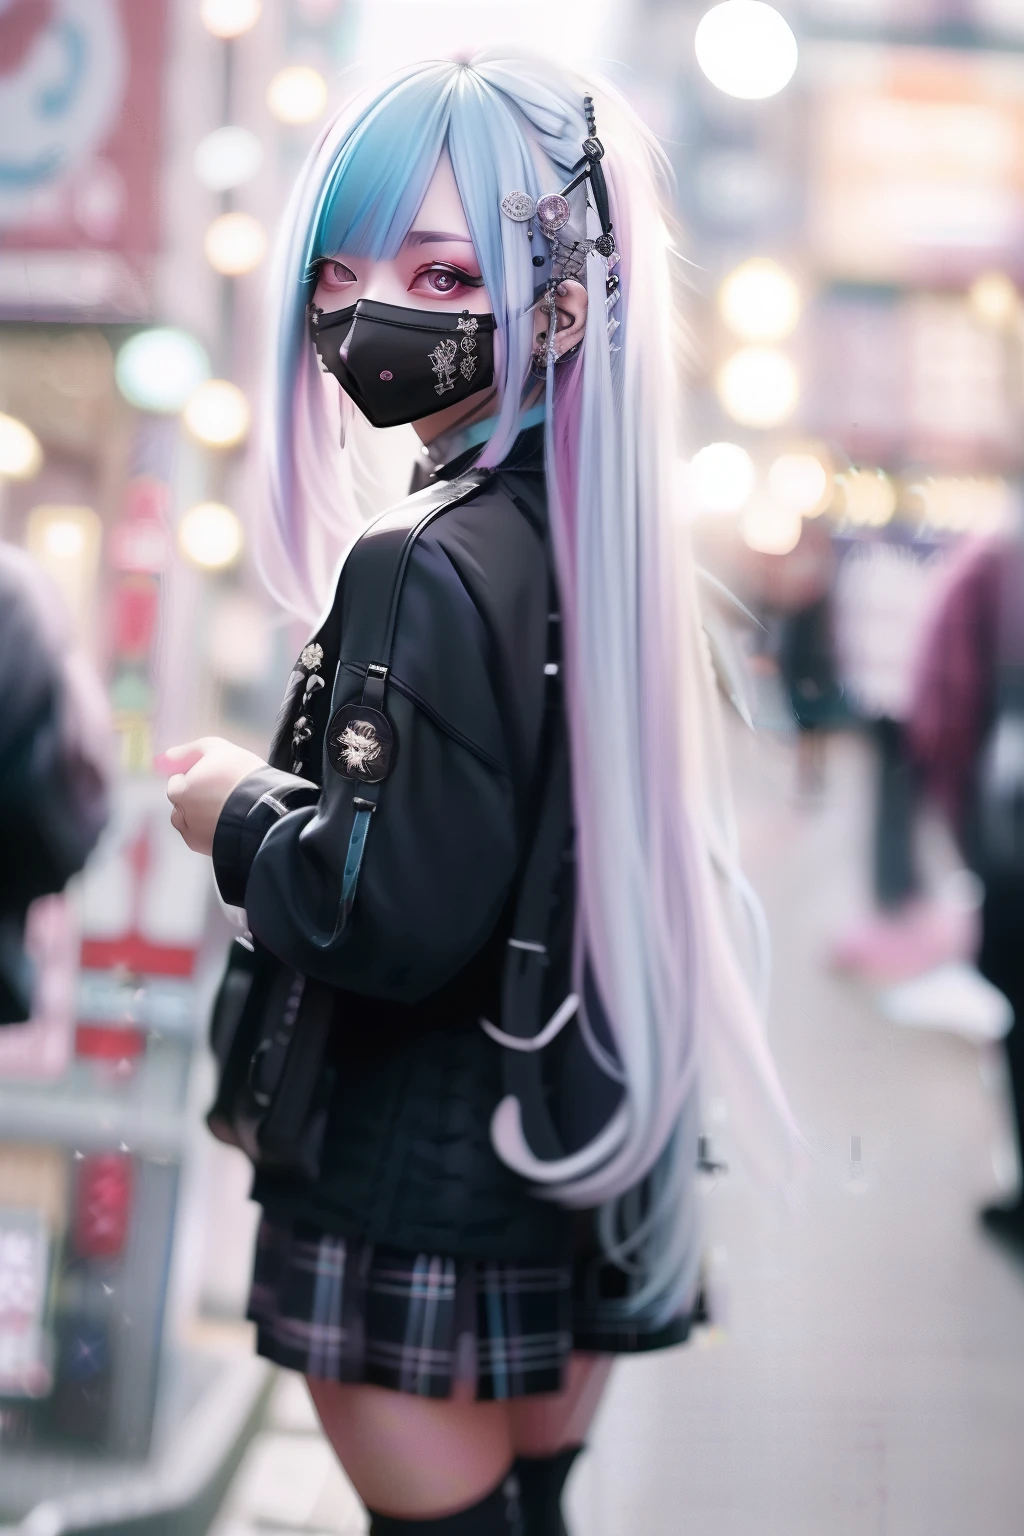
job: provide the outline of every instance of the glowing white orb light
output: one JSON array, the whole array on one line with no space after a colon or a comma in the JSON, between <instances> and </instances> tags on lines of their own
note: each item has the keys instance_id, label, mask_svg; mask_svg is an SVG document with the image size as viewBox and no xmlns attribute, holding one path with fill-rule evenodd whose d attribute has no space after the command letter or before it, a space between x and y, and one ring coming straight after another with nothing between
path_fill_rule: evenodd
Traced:
<instances>
[{"instance_id":1,"label":"glowing white orb light","mask_svg":"<svg viewBox=\"0 0 1024 1536\"><path fill-rule=\"evenodd\" d=\"M299 125L313 122L321 116L327 104L327 85L323 76L314 68L301 65L292 65L284 68L272 78L267 91L267 105L274 117L287 125Z\"/></svg>"},{"instance_id":2,"label":"glowing white orb light","mask_svg":"<svg viewBox=\"0 0 1024 1536\"><path fill-rule=\"evenodd\" d=\"M890 521L896 509L898 497L897 489L892 480L881 470L855 469L836 477L836 483L842 493L844 511L850 522L859 526L883 526Z\"/></svg>"},{"instance_id":3,"label":"glowing white orb light","mask_svg":"<svg viewBox=\"0 0 1024 1536\"><path fill-rule=\"evenodd\" d=\"M194 564L209 571L223 569L233 564L240 555L244 540L242 526L236 514L227 506L218 502L209 501L196 504L185 513L178 527L178 540L182 553Z\"/></svg>"},{"instance_id":4,"label":"glowing white orb light","mask_svg":"<svg viewBox=\"0 0 1024 1536\"><path fill-rule=\"evenodd\" d=\"M168 327L160 327L139 332L125 343L118 353L115 366L117 384L125 398L138 408L153 412L176 413L181 410L188 398L210 373L209 360L200 343L184 331Z\"/></svg>"},{"instance_id":5,"label":"glowing white orb light","mask_svg":"<svg viewBox=\"0 0 1024 1536\"><path fill-rule=\"evenodd\" d=\"M749 342L772 342L780 340L791 334L799 321L801 305L799 289L793 279L774 261L764 258L752 258L734 269L725 279L719 291L718 300L719 311L728 328L742 340Z\"/></svg>"},{"instance_id":6,"label":"glowing white orb light","mask_svg":"<svg viewBox=\"0 0 1024 1536\"><path fill-rule=\"evenodd\" d=\"M201 442L210 447L225 448L234 447L244 439L249 430L251 415L248 399L235 384L223 379L210 379L201 384L186 403L183 413L184 422L190 432Z\"/></svg>"},{"instance_id":7,"label":"glowing white orb light","mask_svg":"<svg viewBox=\"0 0 1024 1536\"><path fill-rule=\"evenodd\" d=\"M729 442L717 442L708 445L695 454L689 465L689 485L698 510L715 513L733 513L739 511L749 498L755 484L755 469L751 457L740 445Z\"/></svg>"},{"instance_id":8,"label":"glowing white orb light","mask_svg":"<svg viewBox=\"0 0 1024 1536\"><path fill-rule=\"evenodd\" d=\"M766 428L780 424L792 414L799 398L799 382L795 368L786 354L774 348L753 346L740 349L730 357L719 370L716 380L717 391L723 407L734 420L751 427Z\"/></svg>"},{"instance_id":9,"label":"glowing white orb light","mask_svg":"<svg viewBox=\"0 0 1024 1536\"><path fill-rule=\"evenodd\" d=\"M249 31L257 22L261 13L261 0L200 0L200 19L209 32L215 36L226 40L238 37Z\"/></svg>"},{"instance_id":10,"label":"glowing white orb light","mask_svg":"<svg viewBox=\"0 0 1024 1536\"><path fill-rule=\"evenodd\" d=\"M744 513L740 527L742 538L749 548L759 553L783 555L794 549L799 541L802 527L801 515L791 509L780 505L768 496L757 498Z\"/></svg>"},{"instance_id":11,"label":"glowing white orb light","mask_svg":"<svg viewBox=\"0 0 1024 1536\"><path fill-rule=\"evenodd\" d=\"M267 237L263 225L251 215L241 212L231 212L220 215L209 225L204 240L204 252L213 269L225 276L242 276L254 270L264 258L267 248Z\"/></svg>"},{"instance_id":12,"label":"glowing white orb light","mask_svg":"<svg viewBox=\"0 0 1024 1536\"><path fill-rule=\"evenodd\" d=\"M63 560L77 560L86 548L86 532L80 521L56 518L47 523L43 532L43 542L46 553L54 559Z\"/></svg>"},{"instance_id":13,"label":"glowing white orb light","mask_svg":"<svg viewBox=\"0 0 1024 1536\"><path fill-rule=\"evenodd\" d=\"M695 38L695 51L700 68L710 81L726 94L740 99L757 100L774 96L786 86L796 70L798 59L797 41L789 25L780 13L762 0L725 0L706 13L698 25Z\"/></svg>"},{"instance_id":14,"label":"glowing white orb light","mask_svg":"<svg viewBox=\"0 0 1024 1536\"><path fill-rule=\"evenodd\" d=\"M825 510L831 500L833 483L831 471L814 452L787 452L775 459L768 472L767 481L770 496L775 502L805 517L815 517Z\"/></svg>"},{"instance_id":15,"label":"glowing white orb light","mask_svg":"<svg viewBox=\"0 0 1024 1536\"><path fill-rule=\"evenodd\" d=\"M1019 297L1014 281L1004 272L992 271L981 275L973 282L968 292L968 301L972 312L983 324L996 328L1006 327L1017 317Z\"/></svg>"},{"instance_id":16,"label":"glowing white orb light","mask_svg":"<svg viewBox=\"0 0 1024 1536\"><path fill-rule=\"evenodd\" d=\"M258 172L263 160L263 148L258 138L247 129L236 126L226 126L215 130L202 139L194 152L193 167L198 180L211 191L222 192L241 186L251 180Z\"/></svg>"},{"instance_id":17,"label":"glowing white orb light","mask_svg":"<svg viewBox=\"0 0 1024 1536\"><path fill-rule=\"evenodd\" d=\"M0 412L0 477L21 480L31 479L38 471L43 461L42 448L36 436L27 425L15 417Z\"/></svg>"}]
</instances>

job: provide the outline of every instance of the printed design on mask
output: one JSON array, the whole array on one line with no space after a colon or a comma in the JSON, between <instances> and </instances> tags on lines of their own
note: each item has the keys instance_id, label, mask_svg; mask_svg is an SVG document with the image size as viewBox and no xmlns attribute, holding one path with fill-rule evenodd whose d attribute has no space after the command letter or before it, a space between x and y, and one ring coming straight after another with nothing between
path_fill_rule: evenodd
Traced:
<instances>
[{"instance_id":1,"label":"printed design on mask","mask_svg":"<svg viewBox=\"0 0 1024 1536\"><path fill-rule=\"evenodd\" d=\"M437 394L440 395L455 388L455 361L457 350L455 340L447 339L435 347L427 356L438 381L434 387Z\"/></svg>"},{"instance_id":2,"label":"printed design on mask","mask_svg":"<svg viewBox=\"0 0 1024 1536\"><path fill-rule=\"evenodd\" d=\"M478 363L478 359L475 355L477 344L475 337L480 325L476 318L463 316L458 320L457 329L465 333L461 342L461 349L465 355L459 365L460 371L467 382L471 381L475 373Z\"/></svg>"},{"instance_id":3,"label":"printed design on mask","mask_svg":"<svg viewBox=\"0 0 1024 1536\"><path fill-rule=\"evenodd\" d=\"M375 727L370 721L355 720L348 723L337 739L338 752L345 764L346 772L368 778L381 755L381 745Z\"/></svg>"}]
</instances>

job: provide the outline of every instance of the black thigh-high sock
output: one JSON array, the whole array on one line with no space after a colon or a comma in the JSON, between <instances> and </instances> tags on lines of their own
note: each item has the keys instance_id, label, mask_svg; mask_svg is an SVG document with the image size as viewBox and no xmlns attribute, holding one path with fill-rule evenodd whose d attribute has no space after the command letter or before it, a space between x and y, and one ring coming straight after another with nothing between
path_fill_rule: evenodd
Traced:
<instances>
[{"instance_id":1,"label":"black thigh-high sock","mask_svg":"<svg viewBox=\"0 0 1024 1536\"><path fill-rule=\"evenodd\" d=\"M518 1482L523 1524L523 1536L568 1536L561 1510L561 1499L563 1488L573 1463L583 1447L574 1445L547 1457L518 1457L513 1466L513 1472Z\"/></svg>"},{"instance_id":2,"label":"black thigh-high sock","mask_svg":"<svg viewBox=\"0 0 1024 1536\"><path fill-rule=\"evenodd\" d=\"M431 1536L521 1536L515 1479L508 1474L491 1493L472 1507L442 1518L399 1518L370 1511L370 1536Z\"/></svg>"}]
</instances>

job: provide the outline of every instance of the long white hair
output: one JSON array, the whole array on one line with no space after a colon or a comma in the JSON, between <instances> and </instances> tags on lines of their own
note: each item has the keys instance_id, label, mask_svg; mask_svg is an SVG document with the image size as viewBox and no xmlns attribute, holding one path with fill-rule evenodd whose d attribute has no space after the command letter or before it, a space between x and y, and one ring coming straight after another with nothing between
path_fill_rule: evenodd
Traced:
<instances>
[{"instance_id":1,"label":"long white hair","mask_svg":"<svg viewBox=\"0 0 1024 1536\"><path fill-rule=\"evenodd\" d=\"M263 531L263 567L280 599L311 617L323 603L331 553L359 532L359 458L352 450L353 406L325 395L303 321L313 261L338 251L391 258L407 234L442 152L448 151L496 319L496 373L501 411L480 463L498 466L512 444L531 362L534 273L526 228L501 216L500 198L513 190L537 196L565 185L585 138L584 93L594 97L620 261L619 329L610 338L605 322L605 262L587 258L589 320L581 354L547 371L546 451L550 515L561 601L578 857L577 992L596 989L613 1038L611 1054L581 1016L588 1048L624 1089L620 1111L596 1142L561 1163L540 1164L523 1142L514 1101L501 1106L493 1130L498 1151L545 1195L571 1207L598 1207L602 1246L632 1278L619 1311L657 1326L685 1304L694 1287L700 1250L695 1195L699 1079L713 1052L721 1063L737 1129L757 1165L782 1172L796 1138L736 942L744 883L736 868L717 717L678 475L683 406L677 369L666 163L651 134L615 90L546 62L484 54L465 64L436 61L408 68L363 95L328 125L310 154L284 218L274 280L275 356L264 439L270 512Z\"/></svg>"}]
</instances>

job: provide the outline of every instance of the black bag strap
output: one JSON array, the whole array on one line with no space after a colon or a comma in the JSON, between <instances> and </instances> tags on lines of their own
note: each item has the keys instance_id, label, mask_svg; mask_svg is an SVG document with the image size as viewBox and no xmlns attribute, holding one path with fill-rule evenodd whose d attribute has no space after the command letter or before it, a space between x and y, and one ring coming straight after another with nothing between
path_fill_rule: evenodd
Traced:
<instances>
[{"instance_id":1,"label":"black bag strap","mask_svg":"<svg viewBox=\"0 0 1024 1536\"><path fill-rule=\"evenodd\" d=\"M270 765L320 781L321 754L311 763L301 761L309 741L322 739L327 714L340 659L343 620L346 606L358 602L363 625L372 635L369 664L361 703L382 710L403 583L415 542L438 517L473 496L494 474L488 470L469 470L450 481L435 482L373 520L350 547L336 573L331 603L293 668L275 726L268 758Z\"/></svg>"}]
</instances>

